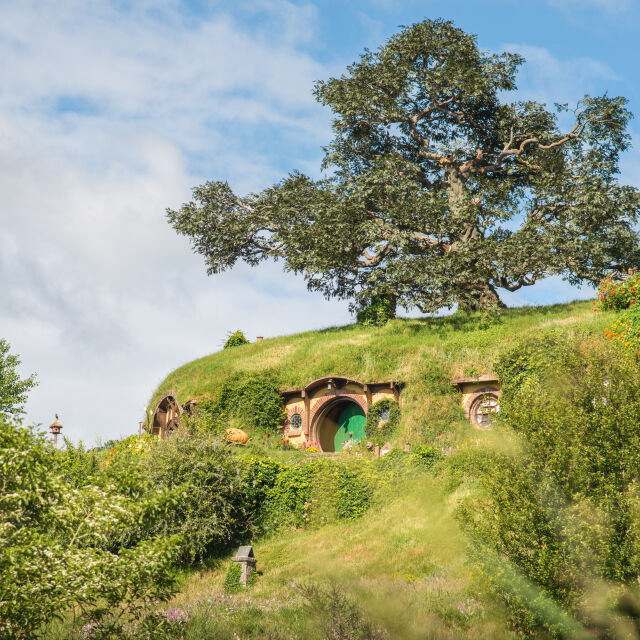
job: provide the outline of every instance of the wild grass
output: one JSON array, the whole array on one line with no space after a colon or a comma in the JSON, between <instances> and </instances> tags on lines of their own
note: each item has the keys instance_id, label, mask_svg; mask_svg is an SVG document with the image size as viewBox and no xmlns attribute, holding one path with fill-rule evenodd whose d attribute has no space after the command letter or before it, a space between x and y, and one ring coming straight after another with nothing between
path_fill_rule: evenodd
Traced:
<instances>
[{"instance_id":1,"label":"wild grass","mask_svg":"<svg viewBox=\"0 0 640 640\"><path fill-rule=\"evenodd\" d=\"M363 327L356 324L274 338L217 352L181 366L166 377L151 398L149 406L154 407L161 395L172 389L181 403L191 398L216 398L224 381L235 373L270 372L283 388L304 386L313 379L332 374L351 377L366 382L393 380L405 384L402 395L403 413L397 441L405 440L430 442L439 435L471 437L460 406L458 391L450 385L451 378L491 372L496 353L528 335L555 327L567 333L583 332L599 335L611 321L610 313L592 313L589 300L562 305L505 309L497 322L478 314L456 314L452 316L416 319L396 319L381 327Z\"/></svg>"},{"instance_id":2,"label":"wild grass","mask_svg":"<svg viewBox=\"0 0 640 640\"><path fill-rule=\"evenodd\" d=\"M416 472L413 485L390 487L382 501L359 520L332 523L317 528L295 529L266 537L253 543L260 573L254 586L236 595L224 595L223 586L230 558L219 560L214 567L185 576L180 593L171 604L188 612L191 618L186 638L324 638L320 625L330 623L336 612L319 611L323 602L313 602L313 589L308 593L308 585L321 585L317 596L324 602L331 589L337 589L358 605L363 618L377 628L384 629L390 638L511 638L504 611L466 567L464 538L453 517L453 505L442 491L438 480L424 472Z\"/></svg>"},{"instance_id":3,"label":"wild grass","mask_svg":"<svg viewBox=\"0 0 640 640\"><path fill-rule=\"evenodd\" d=\"M190 614L185 639L252 638L512 638L507 612L486 587L486 581L469 570L466 540L453 515L465 486L452 494L435 475L418 471L379 493L374 506L360 519L343 521L318 516L311 527L272 531L253 542L260 574L254 586L236 595L224 594L223 585L231 557L219 558L207 568L184 574L179 593L170 605L181 608ZM474 430L464 417L458 392L451 384L451 378L491 372L497 353L540 331L556 329L565 335L600 336L612 320L611 313L593 313L591 301L558 305L504 310L498 320L477 315L455 315L447 317L393 320L383 327L345 326L268 339L258 343L221 351L185 364L167 376L150 399L152 407L162 394L172 389L182 403L189 398L215 397L226 378L237 373L269 372L283 388L303 386L315 378L335 374L368 382L392 379L403 384L401 423L396 443L408 441L458 449L495 439L495 434ZM385 633L342 635L333 627L353 602L357 617ZM265 452L283 461L306 455L300 452Z\"/></svg>"}]
</instances>

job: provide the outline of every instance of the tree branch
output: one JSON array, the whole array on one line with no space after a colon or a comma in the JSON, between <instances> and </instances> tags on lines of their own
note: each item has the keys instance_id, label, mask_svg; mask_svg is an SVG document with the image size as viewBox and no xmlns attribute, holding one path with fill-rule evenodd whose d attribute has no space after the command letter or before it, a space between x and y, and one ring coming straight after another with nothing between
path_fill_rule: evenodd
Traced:
<instances>
[{"instance_id":1,"label":"tree branch","mask_svg":"<svg viewBox=\"0 0 640 640\"><path fill-rule=\"evenodd\" d=\"M370 254L366 248L362 254L365 258L364 260L360 259L357 263L359 267L374 267L379 265L390 252L389 244L385 244L385 245L377 254L373 255Z\"/></svg>"}]
</instances>

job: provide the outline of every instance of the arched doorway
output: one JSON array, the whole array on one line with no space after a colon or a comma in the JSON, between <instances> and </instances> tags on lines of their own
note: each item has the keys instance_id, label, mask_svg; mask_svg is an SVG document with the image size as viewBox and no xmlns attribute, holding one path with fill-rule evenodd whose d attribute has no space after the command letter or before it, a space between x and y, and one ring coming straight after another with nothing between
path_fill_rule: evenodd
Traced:
<instances>
[{"instance_id":1,"label":"arched doorway","mask_svg":"<svg viewBox=\"0 0 640 640\"><path fill-rule=\"evenodd\" d=\"M151 432L161 438L165 438L173 432L178 427L178 420L182 411L180 406L172 393L164 396L159 402L153 416Z\"/></svg>"},{"instance_id":2,"label":"arched doorway","mask_svg":"<svg viewBox=\"0 0 640 640\"><path fill-rule=\"evenodd\" d=\"M350 399L336 398L333 402L329 403L316 420L314 431L321 450L325 452L331 452L340 451L348 442L355 443L365 438L365 429L366 419L364 411L358 403Z\"/></svg>"}]
</instances>

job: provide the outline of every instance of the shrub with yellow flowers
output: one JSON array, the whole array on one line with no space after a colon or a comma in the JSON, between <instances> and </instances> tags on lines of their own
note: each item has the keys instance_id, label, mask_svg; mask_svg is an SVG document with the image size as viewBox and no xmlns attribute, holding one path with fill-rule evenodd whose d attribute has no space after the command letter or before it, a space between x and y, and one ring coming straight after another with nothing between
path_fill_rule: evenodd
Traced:
<instances>
[{"instance_id":1,"label":"shrub with yellow flowers","mask_svg":"<svg viewBox=\"0 0 640 640\"><path fill-rule=\"evenodd\" d=\"M132 435L116 442L114 446L110 449L105 461L105 465L110 465L115 457L122 454L141 455L147 454L153 443L158 440L150 434L144 433L137 435Z\"/></svg>"}]
</instances>

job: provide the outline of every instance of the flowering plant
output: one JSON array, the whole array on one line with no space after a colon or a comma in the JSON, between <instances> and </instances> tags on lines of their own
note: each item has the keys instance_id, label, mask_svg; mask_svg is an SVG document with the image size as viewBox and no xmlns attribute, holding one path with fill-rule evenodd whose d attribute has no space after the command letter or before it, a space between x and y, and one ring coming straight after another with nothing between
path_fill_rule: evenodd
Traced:
<instances>
[{"instance_id":1,"label":"flowering plant","mask_svg":"<svg viewBox=\"0 0 640 640\"><path fill-rule=\"evenodd\" d=\"M283 436L279 436L275 433L273 439L270 433L265 434L267 435L261 438L260 443L262 446L270 449L295 450L295 446L291 444L289 439L288 439Z\"/></svg>"},{"instance_id":2,"label":"flowering plant","mask_svg":"<svg viewBox=\"0 0 640 640\"><path fill-rule=\"evenodd\" d=\"M626 358L633 354L640 355L640 273L637 273L622 281L615 281L610 278L603 281L599 288L598 299L600 308L607 310L613 309L622 311L610 328L605 330L606 339L618 341L623 347Z\"/></svg>"},{"instance_id":3,"label":"flowering plant","mask_svg":"<svg viewBox=\"0 0 640 640\"><path fill-rule=\"evenodd\" d=\"M625 356L628 357L632 354L640 355L640 307L634 305L622 313L616 321L612 324L610 329L605 329L606 339L618 341L622 346L625 352Z\"/></svg>"},{"instance_id":4,"label":"flowering plant","mask_svg":"<svg viewBox=\"0 0 640 640\"><path fill-rule=\"evenodd\" d=\"M152 446L158 439L147 433L132 435L116 442L107 455L105 462L107 466L111 465L115 457L122 454L139 455L143 455L149 452Z\"/></svg>"},{"instance_id":5,"label":"flowering plant","mask_svg":"<svg viewBox=\"0 0 640 640\"><path fill-rule=\"evenodd\" d=\"M598 304L601 310L611 310L616 309L620 310L627 309L637 304L640 293L640 272L630 275L626 280L614 280L611 276L602 281L598 289Z\"/></svg>"}]
</instances>

